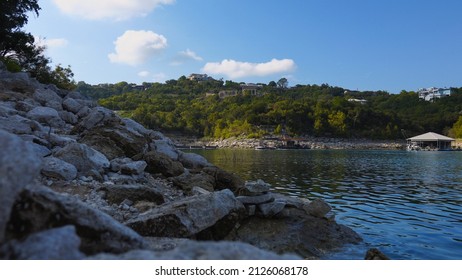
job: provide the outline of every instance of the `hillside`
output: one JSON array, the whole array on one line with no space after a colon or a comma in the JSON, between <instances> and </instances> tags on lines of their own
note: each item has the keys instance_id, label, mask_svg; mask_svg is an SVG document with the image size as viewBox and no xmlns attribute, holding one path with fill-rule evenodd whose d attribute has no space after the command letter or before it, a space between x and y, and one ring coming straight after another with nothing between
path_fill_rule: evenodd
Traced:
<instances>
[{"instance_id":1,"label":"hillside","mask_svg":"<svg viewBox=\"0 0 462 280\"><path fill-rule=\"evenodd\" d=\"M319 137L386 139L395 140L430 131L445 134L451 134L451 129L462 111L462 89L452 88L452 95L431 102L420 99L417 93L403 91L399 94L391 94L381 91L353 91L327 85L298 85L288 88L278 86L274 81L267 85L259 84L256 91L244 90L240 84L230 81L190 81L183 76L177 80L171 80L164 83L144 84L144 88L135 90L126 83L94 86L80 83L77 90L91 97L96 98L101 105L119 111L123 116L130 117L151 129L157 129L166 133L179 133L190 136L220 139L233 137L256 138L281 135Z\"/></svg>"}]
</instances>

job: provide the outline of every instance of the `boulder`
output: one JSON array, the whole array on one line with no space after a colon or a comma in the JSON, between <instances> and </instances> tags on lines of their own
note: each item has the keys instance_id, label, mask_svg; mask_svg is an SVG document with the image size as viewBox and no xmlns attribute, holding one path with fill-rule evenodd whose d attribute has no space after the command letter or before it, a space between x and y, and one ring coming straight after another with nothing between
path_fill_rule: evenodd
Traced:
<instances>
[{"instance_id":1,"label":"boulder","mask_svg":"<svg viewBox=\"0 0 462 280\"><path fill-rule=\"evenodd\" d=\"M246 204L252 204L257 205L274 201L274 197L273 197L272 193L268 193L264 194L256 196L238 196L236 199L240 201L241 203Z\"/></svg>"},{"instance_id":2,"label":"boulder","mask_svg":"<svg viewBox=\"0 0 462 280\"><path fill-rule=\"evenodd\" d=\"M80 250L88 255L105 252L114 253L122 253L130 250L143 248L146 244L142 237L132 230L124 226L106 214L88 206L73 196L56 193L46 187L36 186L33 188L28 188L22 192L16 201L14 207L7 229L6 236L8 240L25 238L30 235L44 230L71 225L75 226L77 234L81 240Z\"/></svg>"},{"instance_id":3,"label":"boulder","mask_svg":"<svg viewBox=\"0 0 462 280\"><path fill-rule=\"evenodd\" d=\"M134 161L120 165L120 171L122 174L131 175L138 175L142 174L147 166L147 163L144 161Z\"/></svg>"},{"instance_id":4,"label":"boulder","mask_svg":"<svg viewBox=\"0 0 462 280\"><path fill-rule=\"evenodd\" d=\"M70 112L66 111L59 111L58 113L60 118L67 123L71 124L73 125L78 123L78 119L76 115Z\"/></svg>"},{"instance_id":5,"label":"boulder","mask_svg":"<svg viewBox=\"0 0 462 280\"><path fill-rule=\"evenodd\" d=\"M114 204L118 204L122 203L126 198L134 203L141 201L153 202L158 205L163 204L165 201L163 195L154 189L146 186L138 185L113 185L111 186L107 186L101 189L106 193L105 197L108 202Z\"/></svg>"},{"instance_id":6,"label":"boulder","mask_svg":"<svg viewBox=\"0 0 462 280\"><path fill-rule=\"evenodd\" d=\"M39 144L32 142L26 142L26 143L34 152L37 156L41 158L51 155L52 151L48 148L40 144Z\"/></svg>"},{"instance_id":7,"label":"boulder","mask_svg":"<svg viewBox=\"0 0 462 280\"><path fill-rule=\"evenodd\" d=\"M3 242L7 223L9 221L12 208L17 196L22 190L27 185L33 181L39 174L41 165L41 158L37 156L31 148L25 142L15 135L0 130L0 141L1 145L0 154L0 244Z\"/></svg>"},{"instance_id":8,"label":"boulder","mask_svg":"<svg viewBox=\"0 0 462 280\"><path fill-rule=\"evenodd\" d=\"M73 165L69 163L58 158L52 157L48 157L44 159L43 166L41 172L44 175L48 177L63 180L71 181L77 177L77 168Z\"/></svg>"},{"instance_id":9,"label":"boulder","mask_svg":"<svg viewBox=\"0 0 462 280\"><path fill-rule=\"evenodd\" d=\"M174 161L177 161L179 158L179 152L175 147L174 143L168 138L164 137L166 138L164 138L160 140L154 140L152 144L154 145L154 150L155 148L156 152L161 153L168 156L168 157Z\"/></svg>"},{"instance_id":10,"label":"boulder","mask_svg":"<svg viewBox=\"0 0 462 280\"><path fill-rule=\"evenodd\" d=\"M214 166L209 166L211 167L205 167L202 171L207 174L211 175L215 180L215 190L229 189L235 193L236 195L239 191L239 190L243 188L245 183L243 179L236 175L223 170L219 168Z\"/></svg>"},{"instance_id":11,"label":"boulder","mask_svg":"<svg viewBox=\"0 0 462 280\"><path fill-rule=\"evenodd\" d=\"M82 135L81 143L84 143L96 149L107 156L110 160L119 157L133 157L138 154L146 152L148 145L148 138L138 133L133 131L122 125L113 125L115 126L98 127L85 131Z\"/></svg>"},{"instance_id":12,"label":"boulder","mask_svg":"<svg viewBox=\"0 0 462 280\"><path fill-rule=\"evenodd\" d=\"M194 169L201 169L208 166L212 166L212 164L207 161L203 156L193 153L186 153L180 152L179 155L179 160L183 165L185 168Z\"/></svg>"},{"instance_id":13,"label":"boulder","mask_svg":"<svg viewBox=\"0 0 462 280\"><path fill-rule=\"evenodd\" d=\"M74 226L70 225L63 227L46 230L28 236L25 240L21 241L14 240L4 245L0 250L0 258L12 260L70 260L81 259L86 256L78 250L81 242L77 234Z\"/></svg>"},{"instance_id":14,"label":"boulder","mask_svg":"<svg viewBox=\"0 0 462 280\"><path fill-rule=\"evenodd\" d=\"M62 103L64 109L72 113L77 114L85 105L85 103L80 101L81 100L76 100L72 98L66 98Z\"/></svg>"},{"instance_id":15,"label":"boulder","mask_svg":"<svg viewBox=\"0 0 462 280\"><path fill-rule=\"evenodd\" d=\"M262 250L251 245L240 242L231 242L223 241L219 242L205 241L200 242L187 240L189 241L184 241L169 250L134 250L120 255L106 254L102 254L91 257L92 260L179 260L301 260L298 256L291 254L287 254L279 255L268 251Z\"/></svg>"},{"instance_id":16,"label":"boulder","mask_svg":"<svg viewBox=\"0 0 462 280\"><path fill-rule=\"evenodd\" d=\"M41 123L43 123L53 127L63 127L65 124L63 120L59 117L59 115L58 111L52 108L48 107L36 107L27 113L27 117L33 120L35 120Z\"/></svg>"},{"instance_id":17,"label":"boulder","mask_svg":"<svg viewBox=\"0 0 462 280\"><path fill-rule=\"evenodd\" d=\"M258 205L258 209L259 209L261 214L265 217L273 217L282 212L286 205L284 201L279 200L275 200L275 201Z\"/></svg>"},{"instance_id":18,"label":"boulder","mask_svg":"<svg viewBox=\"0 0 462 280\"><path fill-rule=\"evenodd\" d=\"M146 171L152 174L157 174L159 173L167 177L173 177L181 175L184 171L184 168L181 163L177 161L173 161L170 157L162 153L152 151L145 154L143 158L147 164Z\"/></svg>"},{"instance_id":19,"label":"boulder","mask_svg":"<svg viewBox=\"0 0 462 280\"><path fill-rule=\"evenodd\" d=\"M186 237L188 238L197 237L201 239L219 239L225 236L234 228L236 224L245 214L245 208L234 196L232 192L228 190L224 190L218 192L190 197L167 204L162 205L147 212L141 214L137 217L126 222L127 225L142 235L146 236L163 237Z\"/></svg>"},{"instance_id":20,"label":"boulder","mask_svg":"<svg viewBox=\"0 0 462 280\"><path fill-rule=\"evenodd\" d=\"M96 127L111 127L116 125L121 122L120 116L119 118L113 111L103 107L96 107L91 109L90 113L84 117L80 123L74 127L73 132L76 133L82 132L86 130L89 130ZM80 111L76 114L79 115Z\"/></svg>"},{"instance_id":21,"label":"boulder","mask_svg":"<svg viewBox=\"0 0 462 280\"><path fill-rule=\"evenodd\" d=\"M214 191L215 179L210 175L203 172L195 174L193 174L186 172L180 176L169 178L175 186L187 192L191 191L194 187L198 187L204 189L208 191Z\"/></svg>"},{"instance_id":22,"label":"boulder","mask_svg":"<svg viewBox=\"0 0 462 280\"><path fill-rule=\"evenodd\" d=\"M13 115L15 116L0 117L0 129L2 129L11 133L18 134L31 134L32 132L31 123L32 121L18 115Z\"/></svg>"},{"instance_id":23,"label":"boulder","mask_svg":"<svg viewBox=\"0 0 462 280\"><path fill-rule=\"evenodd\" d=\"M265 193L270 191L271 185L267 183L260 179L256 180L258 181L249 181L245 182L245 190L247 190L249 194L260 194Z\"/></svg>"},{"instance_id":24,"label":"boulder","mask_svg":"<svg viewBox=\"0 0 462 280\"><path fill-rule=\"evenodd\" d=\"M38 102L43 106L52 108L58 111L60 111L63 109L62 104L62 98L54 91L46 87L40 87L35 90L35 91L33 95L33 99Z\"/></svg>"},{"instance_id":25,"label":"boulder","mask_svg":"<svg viewBox=\"0 0 462 280\"><path fill-rule=\"evenodd\" d=\"M93 175L94 171L101 173L104 169L109 168L110 164L109 160L105 156L99 152L91 148L84 144L74 143L70 143L53 154L55 157L60 159L73 165L76 167L80 175Z\"/></svg>"},{"instance_id":26,"label":"boulder","mask_svg":"<svg viewBox=\"0 0 462 280\"><path fill-rule=\"evenodd\" d=\"M310 203L303 206L303 208L306 212L306 213L315 217L322 218L326 216L326 214L330 212L332 208L325 201L321 199L317 198Z\"/></svg>"}]
</instances>

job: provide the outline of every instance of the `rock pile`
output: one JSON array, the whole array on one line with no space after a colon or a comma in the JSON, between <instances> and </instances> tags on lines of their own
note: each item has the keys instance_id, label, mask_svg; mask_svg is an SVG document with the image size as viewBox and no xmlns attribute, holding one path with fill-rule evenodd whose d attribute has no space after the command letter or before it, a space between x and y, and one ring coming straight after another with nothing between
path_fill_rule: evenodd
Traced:
<instances>
[{"instance_id":1,"label":"rock pile","mask_svg":"<svg viewBox=\"0 0 462 280\"><path fill-rule=\"evenodd\" d=\"M177 150L172 141L160 133L146 128L132 120L119 117L115 113L88 100L78 93L61 90L52 85L42 85L24 73L9 73L0 62L0 190L0 259L80 259L84 258L105 259L186 259L190 258L213 259L273 259L307 257L319 257L322 249L340 246L347 242L355 242L360 239L355 233L325 217L330 208L323 202L288 197L270 192L270 186L262 181L244 183L242 179L211 164L203 157ZM271 247L264 244L281 244L281 240L292 239L291 234L312 236L302 240L304 251L297 250L290 246ZM256 237L272 222L280 227L269 242L263 233L262 238ZM259 223L262 228L252 228ZM272 224L272 231L278 227Z\"/></svg>"}]
</instances>

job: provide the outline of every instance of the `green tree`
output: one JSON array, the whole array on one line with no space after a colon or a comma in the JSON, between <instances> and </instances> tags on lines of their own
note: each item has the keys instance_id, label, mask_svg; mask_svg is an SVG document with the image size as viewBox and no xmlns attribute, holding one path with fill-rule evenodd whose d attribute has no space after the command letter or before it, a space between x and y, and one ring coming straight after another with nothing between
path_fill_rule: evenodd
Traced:
<instances>
[{"instance_id":1,"label":"green tree","mask_svg":"<svg viewBox=\"0 0 462 280\"><path fill-rule=\"evenodd\" d=\"M455 138L462 138L462 116L459 116L458 120L455 122L452 128L452 133Z\"/></svg>"}]
</instances>

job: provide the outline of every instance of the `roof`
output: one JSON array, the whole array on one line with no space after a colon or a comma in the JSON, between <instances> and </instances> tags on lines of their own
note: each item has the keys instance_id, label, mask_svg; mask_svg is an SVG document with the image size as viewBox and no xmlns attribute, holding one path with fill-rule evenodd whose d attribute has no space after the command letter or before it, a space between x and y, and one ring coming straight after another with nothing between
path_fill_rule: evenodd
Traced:
<instances>
[{"instance_id":1,"label":"roof","mask_svg":"<svg viewBox=\"0 0 462 280\"><path fill-rule=\"evenodd\" d=\"M415 141L455 141L455 139L442 135L436 133L430 132L424 134L409 138L408 139L408 140Z\"/></svg>"}]
</instances>

